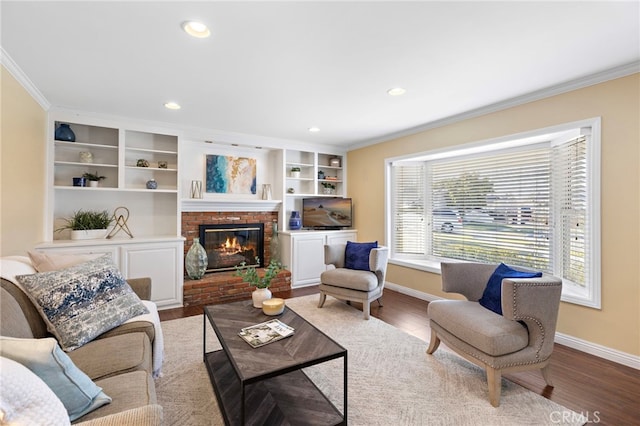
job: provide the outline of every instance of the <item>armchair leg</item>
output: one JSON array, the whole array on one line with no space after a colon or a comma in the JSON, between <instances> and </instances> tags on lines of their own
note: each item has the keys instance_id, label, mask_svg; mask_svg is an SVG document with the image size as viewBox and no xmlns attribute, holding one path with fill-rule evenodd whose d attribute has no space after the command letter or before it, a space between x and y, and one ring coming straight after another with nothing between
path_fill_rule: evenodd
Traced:
<instances>
[{"instance_id":1,"label":"armchair leg","mask_svg":"<svg viewBox=\"0 0 640 426\"><path fill-rule=\"evenodd\" d=\"M544 379L547 385L547 386L554 387L553 383L551 379L550 366L550 364L548 364L540 370Z\"/></svg>"},{"instance_id":2,"label":"armchair leg","mask_svg":"<svg viewBox=\"0 0 640 426\"><path fill-rule=\"evenodd\" d=\"M321 291L320 294L319 302L318 304L318 308L322 308L324 304L326 299L326 295L325 293Z\"/></svg>"},{"instance_id":3,"label":"armchair leg","mask_svg":"<svg viewBox=\"0 0 640 426\"><path fill-rule=\"evenodd\" d=\"M489 391L489 399L492 406L497 407L500 405L501 387L501 374L500 370L494 369L490 367L486 368L487 379Z\"/></svg>"},{"instance_id":4,"label":"armchair leg","mask_svg":"<svg viewBox=\"0 0 640 426\"><path fill-rule=\"evenodd\" d=\"M440 343L440 340L435 331L435 330L431 329L431 335L428 349L427 350L427 354L433 354L438 347Z\"/></svg>"},{"instance_id":5,"label":"armchair leg","mask_svg":"<svg viewBox=\"0 0 640 426\"><path fill-rule=\"evenodd\" d=\"M368 300L364 300L363 303L363 308L364 318L365 320L369 320L370 318L370 303Z\"/></svg>"},{"instance_id":6,"label":"armchair leg","mask_svg":"<svg viewBox=\"0 0 640 426\"><path fill-rule=\"evenodd\" d=\"M382 297L381 297L377 299L377 301L379 305L379 306L383 306L382 301Z\"/></svg>"}]
</instances>

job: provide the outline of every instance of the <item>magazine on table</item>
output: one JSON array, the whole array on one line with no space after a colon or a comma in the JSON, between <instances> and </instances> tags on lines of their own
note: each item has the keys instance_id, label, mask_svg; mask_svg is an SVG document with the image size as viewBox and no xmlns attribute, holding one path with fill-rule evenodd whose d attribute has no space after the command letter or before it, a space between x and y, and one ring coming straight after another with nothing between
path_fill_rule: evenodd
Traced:
<instances>
[{"instance_id":1,"label":"magazine on table","mask_svg":"<svg viewBox=\"0 0 640 426\"><path fill-rule=\"evenodd\" d=\"M262 346L282 339L291 336L294 332L295 329L283 323L277 319L273 319L265 322L241 329L239 336L241 337L254 348Z\"/></svg>"}]
</instances>

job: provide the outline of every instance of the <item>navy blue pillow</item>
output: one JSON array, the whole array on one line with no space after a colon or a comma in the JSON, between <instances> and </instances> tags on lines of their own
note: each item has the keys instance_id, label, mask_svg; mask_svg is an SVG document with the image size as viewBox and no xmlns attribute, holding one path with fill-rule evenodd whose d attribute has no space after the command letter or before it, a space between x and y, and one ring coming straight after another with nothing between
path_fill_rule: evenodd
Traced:
<instances>
[{"instance_id":1,"label":"navy blue pillow","mask_svg":"<svg viewBox=\"0 0 640 426\"><path fill-rule=\"evenodd\" d=\"M495 269L495 270L490 278L484 291L482 297L479 301L480 305L502 316L501 297L501 283L504 278L527 278L542 277L542 272L525 272L515 270L502 263Z\"/></svg>"},{"instance_id":2,"label":"navy blue pillow","mask_svg":"<svg viewBox=\"0 0 640 426\"><path fill-rule=\"evenodd\" d=\"M362 270L369 271L369 258L371 249L378 247L377 241L373 242L364 242L362 243L347 241L345 252L345 267L349 269Z\"/></svg>"}]
</instances>

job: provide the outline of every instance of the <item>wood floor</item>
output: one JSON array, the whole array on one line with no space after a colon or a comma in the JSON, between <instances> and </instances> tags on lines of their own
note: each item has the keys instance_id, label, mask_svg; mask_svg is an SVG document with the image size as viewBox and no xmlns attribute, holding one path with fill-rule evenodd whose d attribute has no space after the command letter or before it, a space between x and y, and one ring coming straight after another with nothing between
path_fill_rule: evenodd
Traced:
<instances>
[{"instance_id":1,"label":"wood floor","mask_svg":"<svg viewBox=\"0 0 640 426\"><path fill-rule=\"evenodd\" d=\"M640 371L578 351L556 343L551 361L554 389L546 386L539 371L523 372L504 375L505 378L585 416L590 423L605 425L640 425ZM430 334L426 312L428 302L386 289L383 298L384 307L379 307L375 301L371 305L371 315L423 340L428 341ZM202 314L202 306L160 311L161 321ZM318 293L317 286L296 289L273 296L288 298ZM558 413L558 418L550 419L551 423L562 424L561 420L562 413ZM354 303L354 307L361 308L361 305Z\"/></svg>"}]
</instances>

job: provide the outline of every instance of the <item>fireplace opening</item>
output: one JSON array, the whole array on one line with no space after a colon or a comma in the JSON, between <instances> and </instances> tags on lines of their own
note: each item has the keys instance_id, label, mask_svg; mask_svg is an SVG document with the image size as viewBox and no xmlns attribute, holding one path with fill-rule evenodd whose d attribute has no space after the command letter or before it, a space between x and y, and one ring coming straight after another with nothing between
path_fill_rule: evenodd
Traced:
<instances>
[{"instance_id":1,"label":"fireplace opening","mask_svg":"<svg viewBox=\"0 0 640 426\"><path fill-rule=\"evenodd\" d=\"M260 223L253 224L217 225L209 224L199 225L200 240L207 253L208 263L207 272L217 272L233 270L243 262L245 262L245 266L264 267L264 252L263 248L264 236L264 224ZM260 263L255 262L258 256Z\"/></svg>"}]
</instances>

